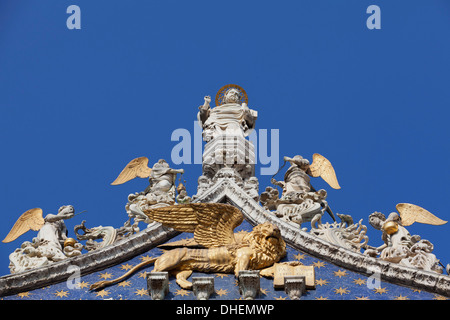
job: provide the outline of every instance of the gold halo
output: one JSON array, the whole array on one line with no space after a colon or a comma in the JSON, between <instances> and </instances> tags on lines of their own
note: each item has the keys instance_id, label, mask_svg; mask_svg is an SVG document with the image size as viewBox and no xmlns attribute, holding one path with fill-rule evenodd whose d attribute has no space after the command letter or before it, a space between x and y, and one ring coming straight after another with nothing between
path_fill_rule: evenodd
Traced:
<instances>
[{"instance_id":1,"label":"gold halo","mask_svg":"<svg viewBox=\"0 0 450 320\"><path fill-rule=\"evenodd\" d=\"M242 104L244 101L247 105L248 103L248 98L247 94L243 88L238 85L233 84L229 84L220 88L216 95L215 100L215 106L219 106L223 104L224 96L227 91L232 88L237 89L241 94L241 99L239 100L239 104Z\"/></svg>"}]
</instances>

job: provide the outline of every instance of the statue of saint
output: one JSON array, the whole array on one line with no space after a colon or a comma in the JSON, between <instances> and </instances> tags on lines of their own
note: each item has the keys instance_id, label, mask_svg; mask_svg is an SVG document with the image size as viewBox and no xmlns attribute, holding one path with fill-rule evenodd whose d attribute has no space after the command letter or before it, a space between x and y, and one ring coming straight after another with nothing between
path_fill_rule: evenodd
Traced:
<instances>
[{"instance_id":1,"label":"statue of saint","mask_svg":"<svg viewBox=\"0 0 450 320\"><path fill-rule=\"evenodd\" d=\"M242 99L245 92L243 89L236 85L229 85L220 89L218 94L224 91L222 100L216 99L216 107L212 109L210 107L211 97L207 95L204 99L204 104L200 106L197 118L203 129L203 137L205 141L209 141L220 135L229 135L247 137L254 128L257 117L257 112L248 108L247 103Z\"/></svg>"}]
</instances>

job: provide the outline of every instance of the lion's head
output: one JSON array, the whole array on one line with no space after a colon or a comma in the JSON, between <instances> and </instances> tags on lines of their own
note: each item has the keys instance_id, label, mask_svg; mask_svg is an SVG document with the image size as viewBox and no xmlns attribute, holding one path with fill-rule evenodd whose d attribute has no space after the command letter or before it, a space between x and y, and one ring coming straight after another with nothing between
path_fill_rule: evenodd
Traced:
<instances>
[{"instance_id":1,"label":"lion's head","mask_svg":"<svg viewBox=\"0 0 450 320\"><path fill-rule=\"evenodd\" d=\"M252 269L259 269L267 267L278 261L286 255L286 245L277 226L267 222L266 223L260 224L254 227L252 232L248 233L243 239L243 243L248 243L253 250L255 250L255 256L251 259Z\"/></svg>"}]
</instances>

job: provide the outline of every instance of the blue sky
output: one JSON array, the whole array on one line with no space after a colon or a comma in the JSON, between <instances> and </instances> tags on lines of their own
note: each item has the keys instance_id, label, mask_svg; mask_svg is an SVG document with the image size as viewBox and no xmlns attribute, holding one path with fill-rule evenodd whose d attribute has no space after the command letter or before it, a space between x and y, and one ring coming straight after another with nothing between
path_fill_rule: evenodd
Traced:
<instances>
[{"instance_id":1,"label":"blue sky","mask_svg":"<svg viewBox=\"0 0 450 320\"><path fill-rule=\"evenodd\" d=\"M111 1L31 1L3 0L0 4L0 142L2 176L0 185L1 233L3 239L19 216L29 208L40 207L46 213L55 213L62 204L73 204L77 211L89 211L66 222L72 237L74 226L85 219L87 226L122 226L127 217L124 207L129 193L143 190L147 185L146 179L137 179L120 186L109 185L129 160L146 155L152 164L162 157L170 162L171 149L178 143L170 140L172 132L181 127L193 132L197 109L206 94L213 96L225 84L234 83L244 87L249 97L249 107L259 111L256 129L280 129L280 166L284 157L299 154L311 160L313 153L320 153L333 162L342 190L333 190L317 177L312 180L313 187L327 189L329 202L334 212L349 214L369 227L369 245L382 245L381 233L368 225L368 214L378 210L388 215L400 201L420 205L445 220L450 220L447 206L450 152L448 127L450 95L450 4L446 0L418 1L373 1L357 0L335 1ZM434 243L436 256L445 264L450 263L450 253L447 247L450 224L435 226L415 224L408 230ZM14 242L0 245L0 274L8 274L8 255L25 240L30 240L37 233L31 231ZM185 168L188 194L194 195L201 165L187 164L172 167ZM81 30L68 30L66 8L73 3L81 8ZM381 8L381 30L368 30L366 8L373 3ZM259 176L260 191L270 184L270 176Z\"/></svg>"}]
</instances>

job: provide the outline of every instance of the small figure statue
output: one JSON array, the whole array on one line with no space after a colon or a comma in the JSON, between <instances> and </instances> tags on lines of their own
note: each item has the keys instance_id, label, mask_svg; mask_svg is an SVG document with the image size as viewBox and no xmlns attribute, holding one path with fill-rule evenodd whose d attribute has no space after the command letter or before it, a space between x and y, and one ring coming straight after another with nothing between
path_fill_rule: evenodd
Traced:
<instances>
[{"instance_id":1,"label":"small figure statue","mask_svg":"<svg viewBox=\"0 0 450 320\"><path fill-rule=\"evenodd\" d=\"M213 139L218 135L238 135L244 137L248 136L253 129L257 118L257 112L248 108L246 100L243 96L245 92L242 88L236 85L228 85L221 88L216 98L216 107L211 109L210 104L211 100L211 96L205 96L203 105L199 107L198 120L203 129L203 135L204 141L209 141ZM223 96L222 100L219 96Z\"/></svg>"},{"instance_id":2,"label":"small figure statue","mask_svg":"<svg viewBox=\"0 0 450 320\"><path fill-rule=\"evenodd\" d=\"M47 265L51 263L63 260L67 258L64 252L64 245L67 238L68 231L63 220L69 219L73 217L75 212L73 206L68 205L60 207L57 214L48 214L44 219L42 209L38 208L31 209L22 214L18 219L6 237L3 241L5 243L11 242L30 230L39 231L36 237L30 242L26 241L10 255L10 269L11 273L15 273ZM72 252L75 250L70 250L70 256L81 254L81 252ZM70 245L79 251L79 247L73 243Z\"/></svg>"},{"instance_id":3,"label":"small figure statue","mask_svg":"<svg viewBox=\"0 0 450 320\"><path fill-rule=\"evenodd\" d=\"M435 272L442 273L443 269L435 255L431 253L433 249L433 245L427 240L423 240L417 235L411 236L405 226L409 226L415 222L436 225L441 225L447 222L435 216L423 208L412 204L401 203L396 206L398 212L393 212L386 218L381 212L374 212L369 217L369 223L375 228L382 231L382 239L384 244L378 248L368 246L364 254L376 257L379 253L379 258L383 260L407 266Z\"/></svg>"},{"instance_id":4,"label":"small figure statue","mask_svg":"<svg viewBox=\"0 0 450 320\"><path fill-rule=\"evenodd\" d=\"M187 194L186 187L185 188L184 184L180 183L177 188L177 192L178 194L176 198L178 204L187 204L191 202L191 196L190 198Z\"/></svg>"},{"instance_id":5,"label":"small figure statue","mask_svg":"<svg viewBox=\"0 0 450 320\"><path fill-rule=\"evenodd\" d=\"M277 226L267 222L254 227L252 232L241 235L232 233L234 229L242 223L243 216L239 209L231 205L215 203L192 203L184 205L175 205L153 209L144 209L143 214L148 215L150 219L160 222L165 225L179 231L193 233L194 237L192 241L181 240L164 246L172 245L172 249L165 252L160 256L141 263L117 279L97 282L90 286L90 290L98 290L106 286L116 283L129 276L137 270L147 265L154 263L154 268L151 272L159 272L168 271L176 277L176 282L184 289L192 289L192 283L187 279L193 271L214 273L234 273L237 278L240 270L260 270L270 266L277 262L286 255L286 245Z\"/></svg>"}]
</instances>

